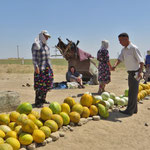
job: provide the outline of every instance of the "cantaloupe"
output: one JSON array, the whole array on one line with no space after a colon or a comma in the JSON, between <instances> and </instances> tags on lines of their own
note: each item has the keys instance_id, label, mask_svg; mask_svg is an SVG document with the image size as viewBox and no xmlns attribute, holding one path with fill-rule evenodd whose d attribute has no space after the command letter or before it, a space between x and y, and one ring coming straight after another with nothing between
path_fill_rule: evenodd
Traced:
<instances>
[{"instance_id":1,"label":"cantaloupe","mask_svg":"<svg viewBox=\"0 0 150 150\"><path fill-rule=\"evenodd\" d=\"M39 129L38 129L34 130L34 131L32 135L33 136L33 140L37 143L42 143L45 139L45 135L43 131Z\"/></svg>"},{"instance_id":2,"label":"cantaloupe","mask_svg":"<svg viewBox=\"0 0 150 150\"><path fill-rule=\"evenodd\" d=\"M10 123L10 119L8 114L0 114L0 125L8 125Z\"/></svg>"},{"instance_id":3,"label":"cantaloupe","mask_svg":"<svg viewBox=\"0 0 150 150\"><path fill-rule=\"evenodd\" d=\"M62 112L66 112L68 115L70 112L70 108L69 104L65 103L61 104L61 110Z\"/></svg>"},{"instance_id":4,"label":"cantaloupe","mask_svg":"<svg viewBox=\"0 0 150 150\"><path fill-rule=\"evenodd\" d=\"M51 130L51 132L56 132L58 130L58 126L56 122L53 120L47 120L46 122L45 120L44 126L46 126L50 128Z\"/></svg>"},{"instance_id":5,"label":"cantaloupe","mask_svg":"<svg viewBox=\"0 0 150 150\"><path fill-rule=\"evenodd\" d=\"M16 122L16 121L20 114L19 112L13 111L15 112L11 112L9 116L10 118L11 123L12 122Z\"/></svg>"},{"instance_id":6,"label":"cantaloupe","mask_svg":"<svg viewBox=\"0 0 150 150\"><path fill-rule=\"evenodd\" d=\"M67 103L70 107L71 109L74 104L75 104L75 100L71 97L68 97L64 99L64 103Z\"/></svg>"},{"instance_id":7,"label":"cantaloupe","mask_svg":"<svg viewBox=\"0 0 150 150\"><path fill-rule=\"evenodd\" d=\"M50 128L46 126L43 126L39 129L43 131L47 139L49 136L50 138L51 130Z\"/></svg>"},{"instance_id":8,"label":"cantaloupe","mask_svg":"<svg viewBox=\"0 0 150 150\"><path fill-rule=\"evenodd\" d=\"M40 118L44 121L52 119L51 118L51 116L53 113L51 109L47 107L43 107L41 110L40 114Z\"/></svg>"},{"instance_id":9,"label":"cantaloupe","mask_svg":"<svg viewBox=\"0 0 150 150\"><path fill-rule=\"evenodd\" d=\"M55 121L57 124L59 129L63 124L63 120L61 116L57 114L53 114L51 117L51 119Z\"/></svg>"},{"instance_id":10,"label":"cantaloupe","mask_svg":"<svg viewBox=\"0 0 150 150\"><path fill-rule=\"evenodd\" d=\"M81 105L83 106L90 107L92 105L93 101L93 97L89 94L86 94L82 95L82 96L80 100Z\"/></svg>"},{"instance_id":11,"label":"cantaloupe","mask_svg":"<svg viewBox=\"0 0 150 150\"><path fill-rule=\"evenodd\" d=\"M81 115L83 111L83 106L80 104L78 103L74 105L73 104L72 111L77 112Z\"/></svg>"},{"instance_id":12,"label":"cantaloupe","mask_svg":"<svg viewBox=\"0 0 150 150\"><path fill-rule=\"evenodd\" d=\"M70 119L69 115L65 112L61 112L60 115L62 117L63 121L63 125L68 125L70 123Z\"/></svg>"},{"instance_id":13,"label":"cantaloupe","mask_svg":"<svg viewBox=\"0 0 150 150\"><path fill-rule=\"evenodd\" d=\"M78 123L80 120L80 114L76 112L72 112L69 114L70 120L70 121L74 123Z\"/></svg>"},{"instance_id":14,"label":"cantaloupe","mask_svg":"<svg viewBox=\"0 0 150 150\"><path fill-rule=\"evenodd\" d=\"M88 118L90 116L90 112L89 108L84 106L83 109L83 111L81 115L82 118Z\"/></svg>"},{"instance_id":15,"label":"cantaloupe","mask_svg":"<svg viewBox=\"0 0 150 150\"><path fill-rule=\"evenodd\" d=\"M20 143L16 138L10 137L6 139L6 143L10 144L13 148L13 150L19 150L20 148Z\"/></svg>"},{"instance_id":16,"label":"cantaloupe","mask_svg":"<svg viewBox=\"0 0 150 150\"><path fill-rule=\"evenodd\" d=\"M94 116L98 114L98 109L95 105L91 105L89 109L90 111L90 116Z\"/></svg>"},{"instance_id":17,"label":"cantaloupe","mask_svg":"<svg viewBox=\"0 0 150 150\"><path fill-rule=\"evenodd\" d=\"M5 136L6 139L10 137L16 138L17 139L18 138L17 134L18 133L14 131L10 131L6 133L6 138Z\"/></svg>"},{"instance_id":18,"label":"cantaloupe","mask_svg":"<svg viewBox=\"0 0 150 150\"><path fill-rule=\"evenodd\" d=\"M23 145L29 145L33 142L33 138L31 134L25 133L21 133L19 137L19 142Z\"/></svg>"}]
</instances>

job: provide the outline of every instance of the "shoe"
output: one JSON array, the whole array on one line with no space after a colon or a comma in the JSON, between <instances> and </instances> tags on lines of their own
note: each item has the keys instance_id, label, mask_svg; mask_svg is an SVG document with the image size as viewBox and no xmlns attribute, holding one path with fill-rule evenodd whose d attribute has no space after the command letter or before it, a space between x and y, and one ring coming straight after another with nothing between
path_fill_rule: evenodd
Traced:
<instances>
[{"instance_id":1,"label":"shoe","mask_svg":"<svg viewBox=\"0 0 150 150\"><path fill-rule=\"evenodd\" d=\"M35 103L35 107L40 108L44 107L43 106L43 104L41 103Z\"/></svg>"},{"instance_id":2,"label":"shoe","mask_svg":"<svg viewBox=\"0 0 150 150\"><path fill-rule=\"evenodd\" d=\"M133 114L128 113L126 110L124 111L119 110L120 113L131 116Z\"/></svg>"},{"instance_id":3,"label":"shoe","mask_svg":"<svg viewBox=\"0 0 150 150\"><path fill-rule=\"evenodd\" d=\"M45 100L44 99L43 103L48 104L50 104L50 102L49 102Z\"/></svg>"},{"instance_id":4,"label":"shoe","mask_svg":"<svg viewBox=\"0 0 150 150\"><path fill-rule=\"evenodd\" d=\"M85 88L85 86L83 85L80 86L83 88Z\"/></svg>"}]
</instances>

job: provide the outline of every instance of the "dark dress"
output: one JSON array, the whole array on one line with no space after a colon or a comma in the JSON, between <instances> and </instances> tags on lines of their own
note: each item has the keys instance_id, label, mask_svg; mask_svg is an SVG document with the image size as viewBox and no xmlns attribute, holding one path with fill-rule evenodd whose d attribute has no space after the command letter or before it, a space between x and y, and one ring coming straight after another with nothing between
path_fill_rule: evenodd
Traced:
<instances>
[{"instance_id":1,"label":"dark dress","mask_svg":"<svg viewBox=\"0 0 150 150\"><path fill-rule=\"evenodd\" d=\"M99 75L98 79L100 83L108 84L109 83L111 79L110 78L110 74L111 76L109 65L107 64L109 61L109 54L108 50L104 49L100 49L97 54L97 60L99 61L98 72L99 70Z\"/></svg>"}]
</instances>

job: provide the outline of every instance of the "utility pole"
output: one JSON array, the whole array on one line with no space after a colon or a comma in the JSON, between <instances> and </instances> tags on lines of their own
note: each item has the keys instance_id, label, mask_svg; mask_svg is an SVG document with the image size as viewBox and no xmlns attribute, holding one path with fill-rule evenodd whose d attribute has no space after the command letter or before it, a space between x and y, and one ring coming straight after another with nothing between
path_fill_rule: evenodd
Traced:
<instances>
[{"instance_id":1,"label":"utility pole","mask_svg":"<svg viewBox=\"0 0 150 150\"><path fill-rule=\"evenodd\" d=\"M19 60L19 45L17 45L17 56Z\"/></svg>"}]
</instances>

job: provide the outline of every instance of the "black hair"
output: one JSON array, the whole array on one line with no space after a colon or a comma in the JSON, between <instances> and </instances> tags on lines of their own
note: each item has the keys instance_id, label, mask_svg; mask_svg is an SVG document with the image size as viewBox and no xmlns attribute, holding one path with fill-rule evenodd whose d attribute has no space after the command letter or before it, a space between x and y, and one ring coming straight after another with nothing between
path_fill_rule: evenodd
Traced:
<instances>
[{"instance_id":1,"label":"black hair","mask_svg":"<svg viewBox=\"0 0 150 150\"><path fill-rule=\"evenodd\" d=\"M128 34L126 33L122 33L118 35L118 39L120 37L128 37L129 38Z\"/></svg>"},{"instance_id":2,"label":"black hair","mask_svg":"<svg viewBox=\"0 0 150 150\"><path fill-rule=\"evenodd\" d=\"M69 69L70 72L72 67L73 68L74 68L75 73L76 71L76 70L75 66L70 66Z\"/></svg>"}]
</instances>

